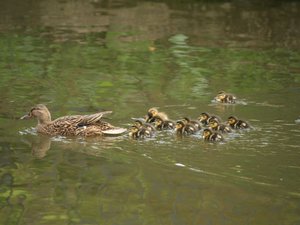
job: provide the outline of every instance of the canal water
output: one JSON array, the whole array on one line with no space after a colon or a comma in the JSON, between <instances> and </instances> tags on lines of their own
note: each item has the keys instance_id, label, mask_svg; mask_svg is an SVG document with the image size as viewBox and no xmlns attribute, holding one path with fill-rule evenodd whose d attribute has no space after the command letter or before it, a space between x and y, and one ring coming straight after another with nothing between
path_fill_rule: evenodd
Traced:
<instances>
[{"instance_id":1,"label":"canal water","mask_svg":"<svg viewBox=\"0 0 300 225\"><path fill-rule=\"evenodd\" d=\"M126 225L238 225L296 225L300 224L300 4L296 1L254 0L229 1L165 0L158 1L96 0L50 0L32 1L3 0L0 10L0 224L45 225L77 224L92 225ZM187 137L179 137L171 131L158 132L155 137L143 140L134 140L125 135L118 137L79 138L61 137L50 137L38 135L35 130L36 121L18 120L38 103L46 104L54 118L66 115L95 113L104 110L114 111L105 120L117 126L129 128L133 122L131 118L143 117L150 107L157 107L168 114L171 119L176 120L186 117L195 119L203 112L208 112L219 116L224 121L232 115L251 123L252 129L226 135L223 143L206 143L201 138L201 132ZM231 105L216 104L211 100L221 90L236 94L238 100L237 104Z\"/></svg>"}]
</instances>

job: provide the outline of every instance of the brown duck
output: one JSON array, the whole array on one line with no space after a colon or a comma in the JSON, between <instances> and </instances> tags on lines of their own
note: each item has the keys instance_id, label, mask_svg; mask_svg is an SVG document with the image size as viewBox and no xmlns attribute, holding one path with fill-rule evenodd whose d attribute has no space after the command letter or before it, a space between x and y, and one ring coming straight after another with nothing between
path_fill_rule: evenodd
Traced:
<instances>
[{"instance_id":1,"label":"brown duck","mask_svg":"<svg viewBox=\"0 0 300 225\"><path fill-rule=\"evenodd\" d=\"M37 118L38 122L36 128L38 133L54 136L56 135L69 136L86 136L84 137L103 135L118 135L126 132L126 129L117 127L115 127L107 122L102 121L101 118L106 114L112 113L112 111L101 112L89 115L73 115L61 117L51 121L51 115L47 107L42 104L38 104L30 110L30 112L19 119L26 119Z\"/></svg>"}]
</instances>

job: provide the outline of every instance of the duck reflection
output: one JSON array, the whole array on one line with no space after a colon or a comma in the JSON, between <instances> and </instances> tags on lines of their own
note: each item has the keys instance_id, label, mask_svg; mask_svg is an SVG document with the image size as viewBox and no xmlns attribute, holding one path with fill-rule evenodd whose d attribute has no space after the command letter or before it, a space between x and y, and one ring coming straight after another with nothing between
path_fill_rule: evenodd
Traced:
<instances>
[{"instance_id":1,"label":"duck reflection","mask_svg":"<svg viewBox=\"0 0 300 225\"><path fill-rule=\"evenodd\" d=\"M108 148L119 149L114 143L121 141L125 138L123 137L119 137L115 136L109 137L104 137L82 138L67 138L59 136L53 137L45 135L31 135L22 140L23 142L30 146L33 157L40 159L44 158L48 153L48 151L52 149L67 150L71 150L75 152L79 152L85 154L99 157L102 153L102 152Z\"/></svg>"},{"instance_id":2,"label":"duck reflection","mask_svg":"<svg viewBox=\"0 0 300 225\"><path fill-rule=\"evenodd\" d=\"M51 144L51 139L49 136L43 135L39 135L33 136L31 135L22 140L22 141L31 146L32 154L34 157L39 158L44 158L49 150L50 150Z\"/></svg>"}]
</instances>

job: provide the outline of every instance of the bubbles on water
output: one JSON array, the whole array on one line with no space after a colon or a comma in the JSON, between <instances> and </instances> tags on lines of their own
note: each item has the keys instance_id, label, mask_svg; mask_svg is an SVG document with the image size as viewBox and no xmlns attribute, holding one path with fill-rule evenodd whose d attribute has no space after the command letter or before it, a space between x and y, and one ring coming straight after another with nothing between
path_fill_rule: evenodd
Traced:
<instances>
[{"instance_id":1,"label":"bubbles on water","mask_svg":"<svg viewBox=\"0 0 300 225\"><path fill-rule=\"evenodd\" d=\"M32 127L33 128L28 128L22 131L19 131L19 134L22 135L27 135L28 134L33 135L37 135L37 133L36 128Z\"/></svg>"}]
</instances>

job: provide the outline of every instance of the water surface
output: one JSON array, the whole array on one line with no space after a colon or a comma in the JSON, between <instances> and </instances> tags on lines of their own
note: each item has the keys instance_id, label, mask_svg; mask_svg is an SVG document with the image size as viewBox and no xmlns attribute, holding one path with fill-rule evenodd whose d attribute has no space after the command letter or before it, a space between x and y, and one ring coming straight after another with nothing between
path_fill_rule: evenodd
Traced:
<instances>
[{"instance_id":1,"label":"water surface","mask_svg":"<svg viewBox=\"0 0 300 225\"><path fill-rule=\"evenodd\" d=\"M300 89L299 16L300 6L297 1L185 1L80 1L26 1L5 1L0 9L0 183L0 224L131 224L208 224L262 224L295 225L300 223L300 116L299 99ZM197 135L181 138L170 132L161 132L149 140L132 140L126 136L105 138L75 138L49 137L37 135L34 128L36 121L21 121L17 119L38 103L47 104L54 118L70 114L85 114L111 109L114 113L105 119L115 125L128 128L133 121L129 118L145 116L148 108L155 106L166 112L174 120L187 116L197 118L201 112L208 112L218 115L224 120L232 114L249 122L253 129L228 135L224 143L214 144L205 142ZM235 105L220 105L210 102L220 89L236 94L241 102Z\"/></svg>"}]
</instances>

